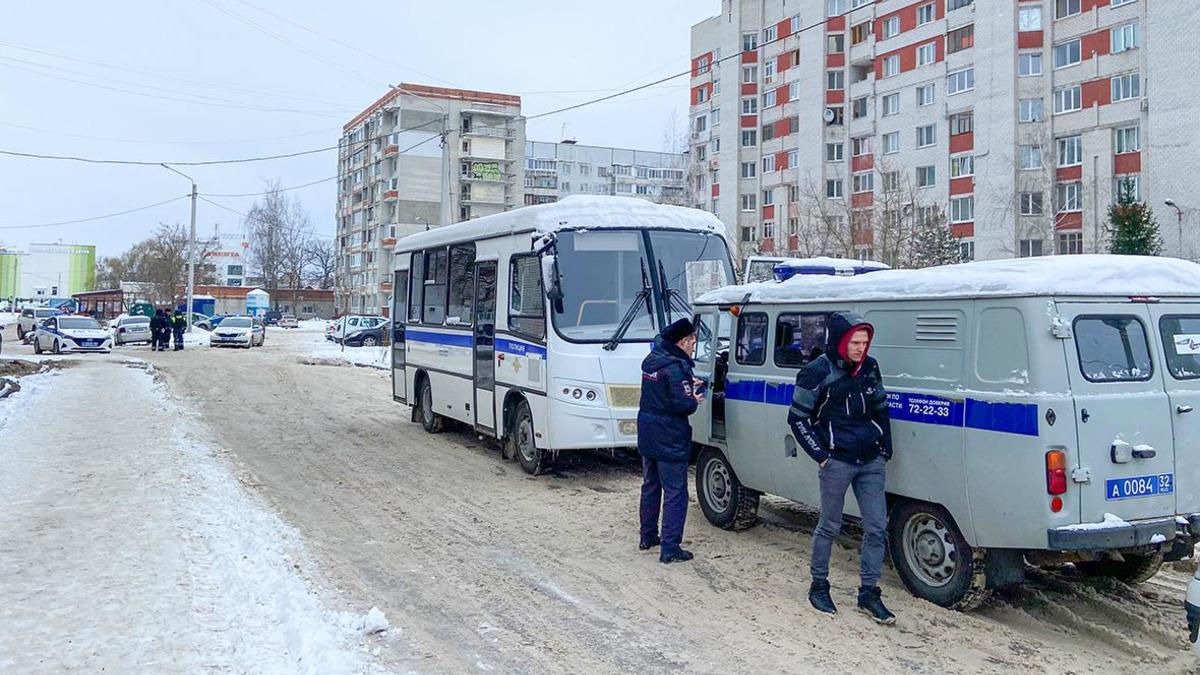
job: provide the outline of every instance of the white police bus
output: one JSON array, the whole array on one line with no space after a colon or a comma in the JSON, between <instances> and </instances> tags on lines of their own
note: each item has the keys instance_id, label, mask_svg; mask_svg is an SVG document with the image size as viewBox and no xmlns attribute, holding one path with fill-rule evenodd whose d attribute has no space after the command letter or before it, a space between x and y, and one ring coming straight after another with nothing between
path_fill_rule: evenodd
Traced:
<instances>
[{"instance_id":1,"label":"white police bus","mask_svg":"<svg viewBox=\"0 0 1200 675\"><path fill-rule=\"evenodd\" d=\"M731 283L733 269L723 224L708 212L619 197L569 197L557 203L525 208L435 229L401 238L395 249L393 292L393 399L413 406L413 419L435 434L451 419L504 442L506 448L531 475L542 471L562 450L635 447L642 361L662 325L691 314L691 300L703 292Z\"/></svg>"}]
</instances>

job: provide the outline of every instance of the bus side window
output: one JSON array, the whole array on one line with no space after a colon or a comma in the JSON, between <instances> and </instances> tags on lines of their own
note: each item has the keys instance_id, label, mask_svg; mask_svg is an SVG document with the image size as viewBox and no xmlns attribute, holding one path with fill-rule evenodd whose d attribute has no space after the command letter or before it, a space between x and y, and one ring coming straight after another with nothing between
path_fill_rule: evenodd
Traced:
<instances>
[{"instance_id":1,"label":"bus side window","mask_svg":"<svg viewBox=\"0 0 1200 675\"><path fill-rule=\"evenodd\" d=\"M823 353L826 342L826 333L827 313L784 313L777 317L774 351L775 366L787 368L799 368L816 359Z\"/></svg>"},{"instance_id":2,"label":"bus side window","mask_svg":"<svg viewBox=\"0 0 1200 675\"><path fill-rule=\"evenodd\" d=\"M541 339L545 336L545 313L540 260L536 255L512 256L510 263L510 295L508 325L510 330Z\"/></svg>"},{"instance_id":3,"label":"bus side window","mask_svg":"<svg viewBox=\"0 0 1200 675\"><path fill-rule=\"evenodd\" d=\"M471 326L473 321L474 301L474 284L475 246L469 243L452 246L450 250L449 265L449 306L446 318L447 325Z\"/></svg>"},{"instance_id":4,"label":"bus side window","mask_svg":"<svg viewBox=\"0 0 1200 675\"><path fill-rule=\"evenodd\" d=\"M424 297L422 322L429 324L442 324L445 319L447 288L447 252L445 248L432 250L425 252L424 287Z\"/></svg>"},{"instance_id":5,"label":"bus side window","mask_svg":"<svg viewBox=\"0 0 1200 675\"><path fill-rule=\"evenodd\" d=\"M768 316L764 313L743 313L738 318L736 349L736 359L739 364L746 365L764 365L766 358L767 344Z\"/></svg>"},{"instance_id":6,"label":"bus side window","mask_svg":"<svg viewBox=\"0 0 1200 675\"><path fill-rule=\"evenodd\" d=\"M411 259L411 276L408 320L413 323L420 323L424 296L424 264L425 254L419 251L412 254Z\"/></svg>"}]
</instances>

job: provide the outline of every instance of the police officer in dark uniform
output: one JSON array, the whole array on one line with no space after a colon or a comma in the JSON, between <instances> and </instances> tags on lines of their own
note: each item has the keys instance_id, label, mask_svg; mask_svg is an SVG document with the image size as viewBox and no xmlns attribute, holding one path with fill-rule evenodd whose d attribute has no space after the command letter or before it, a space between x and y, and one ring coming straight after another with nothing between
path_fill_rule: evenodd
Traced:
<instances>
[{"instance_id":1,"label":"police officer in dark uniform","mask_svg":"<svg viewBox=\"0 0 1200 675\"><path fill-rule=\"evenodd\" d=\"M695 329L686 317L666 327L656 339L649 354L642 363L642 384L638 420L638 447L643 462L643 482L640 507L640 550L647 550L661 543L660 563L691 561L693 554L681 548L688 503L687 471L691 448L691 429L688 419L704 396L696 389L698 382L693 376L692 354L695 346ZM661 540L659 534L660 506L662 515Z\"/></svg>"}]
</instances>

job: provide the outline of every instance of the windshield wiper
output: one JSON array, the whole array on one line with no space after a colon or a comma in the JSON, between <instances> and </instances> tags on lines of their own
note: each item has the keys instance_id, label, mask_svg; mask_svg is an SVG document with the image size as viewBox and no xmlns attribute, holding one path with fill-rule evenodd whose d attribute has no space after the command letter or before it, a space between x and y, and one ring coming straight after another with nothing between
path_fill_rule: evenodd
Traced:
<instances>
[{"instance_id":1,"label":"windshield wiper","mask_svg":"<svg viewBox=\"0 0 1200 675\"><path fill-rule=\"evenodd\" d=\"M690 318L691 312L691 306L681 298L681 293L672 288L667 281L663 264L660 260L658 264L660 280L663 290L663 294L666 306L665 308L668 325L672 322L673 314L675 310L680 311L683 316Z\"/></svg>"},{"instance_id":2,"label":"windshield wiper","mask_svg":"<svg viewBox=\"0 0 1200 675\"><path fill-rule=\"evenodd\" d=\"M608 341L604 344L603 349L609 351L615 350L638 314L639 306L644 303L648 315L653 311L650 304L651 290L643 259L640 264L643 287L639 290L620 323Z\"/></svg>"}]
</instances>

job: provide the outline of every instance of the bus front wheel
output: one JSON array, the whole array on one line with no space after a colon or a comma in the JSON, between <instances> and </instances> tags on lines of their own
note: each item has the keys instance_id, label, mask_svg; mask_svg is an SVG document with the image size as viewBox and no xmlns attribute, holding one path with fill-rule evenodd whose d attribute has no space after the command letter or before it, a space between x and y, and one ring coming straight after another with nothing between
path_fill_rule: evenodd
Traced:
<instances>
[{"instance_id":1,"label":"bus front wheel","mask_svg":"<svg viewBox=\"0 0 1200 675\"><path fill-rule=\"evenodd\" d=\"M422 380L419 398L420 418L423 429L427 432L433 434L440 433L444 427L444 417L436 413L433 409L431 384L427 377Z\"/></svg>"},{"instance_id":2,"label":"bus front wheel","mask_svg":"<svg viewBox=\"0 0 1200 675\"><path fill-rule=\"evenodd\" d=\"M532 415L527 402L521 401L517 406L513 416L508 438L511 448L511 454L515 455L523 470L530 475L537 475L544 472L549 464L549 453L536 447Z\"/></svg>"}]
</instances>

